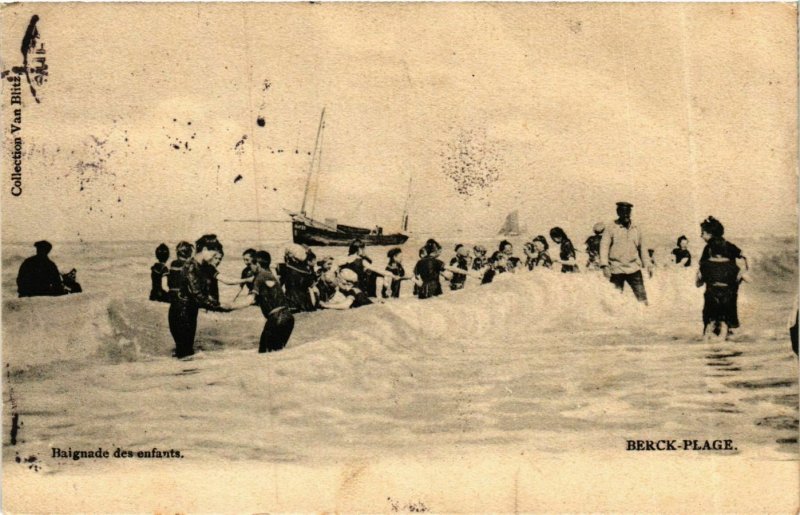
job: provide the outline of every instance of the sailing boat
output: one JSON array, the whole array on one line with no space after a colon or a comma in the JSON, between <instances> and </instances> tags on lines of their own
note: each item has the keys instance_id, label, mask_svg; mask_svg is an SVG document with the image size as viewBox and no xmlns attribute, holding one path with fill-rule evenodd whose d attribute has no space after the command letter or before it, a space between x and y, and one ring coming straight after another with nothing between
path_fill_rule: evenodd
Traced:
<instances>
[{"instance_id":1,"label":"sailing boat","mask_svg":"<svg viewBox=\"0 0 800 515\"><path fill-rule=\"evenodd\" d=\"M324 126L325 109L322 109L316 140L304 193L303 201L300 212L289 212L292 219L292 230L294 243L315 246L347 246L355 239L359 239L367 245L400 245L406 242L408 238L406 232L408 228L408 206L410 193L411 181L409 179L409 189L402 221L402 231L397 233L383 234L383 227L365 228L338 224L335 219L326 219L322 221L314 219L313 206L315 204L317 188L314 188L314 195L311 214L307 214L307 204L311 182L316 168L316 178L319 179L319 166L321 159L322 145L321 145Z\"/></svg>"},{"instance_id":2,"label":"sailing boat","mask_svg":"<svg viewBox=\"0 0 800 515\"><path fill-rule=\"evenodd\" d=\"M499 231L497 235L512 236L517 236L521 235L520 227L519 222L519 214L516 209L507 215L505 222Z\"/></svg>"}]
</instances>

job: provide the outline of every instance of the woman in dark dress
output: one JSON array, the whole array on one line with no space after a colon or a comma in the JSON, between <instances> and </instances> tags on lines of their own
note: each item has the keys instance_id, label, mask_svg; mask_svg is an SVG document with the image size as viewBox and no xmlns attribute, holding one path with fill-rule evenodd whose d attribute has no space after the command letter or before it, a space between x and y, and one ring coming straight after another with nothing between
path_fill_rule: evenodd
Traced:
<instances>
[{"instance_id":1,"label":"woman in dark dress","mask_svg":"<svg viewBox=\"0 0 800 515\"><path fill-rule=\"evenodd\" d=\"M194 257L187 260L183 267L178 291L171 303L168 316L169 329L176 343L175 357L184 358L194 354L194 343L199 309L205 309L211 311L231 311L230 306L226 304L222 305L210 295L208 284L201 269L202 265L211 261L223 247L214 235L205 235L195 243L196 253Z\"/></svg>"},{"instance_id":2,"label":"woman in dark dress","mask_svg":"<svg viewBox=\"0 0 800 515\"><path fill-rule=\"evenodd\" d=\"M192 256L194 252L194 246L190 243L182 240L176 247L176 259L171 262L167 279L167 283L169 291L170 300L172 300L177 296L180 289L180 284L184 265Z\"/></svg>"},{"instance_id":3,"label":"woman in dark dress","mask_svg":"<svg viewBox=\"0 0 800 515\"><path fill-rule=\"evenodd\" d=\"M562 266L560 271L563 273L571 273L578 272L575 249L571 241L561 227L553 227L550 231L550 236L553 241L560 245L559 260Z\"/></svg>"}]
</instances>

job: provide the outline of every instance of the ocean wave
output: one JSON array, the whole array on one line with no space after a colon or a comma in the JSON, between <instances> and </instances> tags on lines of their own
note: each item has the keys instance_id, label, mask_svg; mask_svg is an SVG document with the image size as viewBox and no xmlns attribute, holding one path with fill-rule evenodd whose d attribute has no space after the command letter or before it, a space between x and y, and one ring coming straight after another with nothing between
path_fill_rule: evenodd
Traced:
<instances>
[{"instance_id":1,"label":"ocean wave","mask_svg":"<svg viewBox=\"0 0 800 515\"><path fill-rule=\"evenodd\" d=\"M637 303L629 290L620 295L598 273L564 274L553 272L506 274L490 285L476 285L429 300L405 298L348 311L325 311L298 315L295 331L287 351L307 344L325 354L329 364L340 351L351 357L369 349L368 355L424 359L428 346L461 344L496 346L506 341L536 342L537 336L548 333L575 334L608 331L674 331L676 322L684 321L695 326L702 303L702 290L694 287L694 275L689 270L662 270L646 283L651 304L647 308ZM167 324L167 304L87 293L63 297L8 299L4 302L3 314L7 361L14 367L27 367L67 361L103 360L109 362L132 361L170 355L174 346ZM255 349L264 321L257 307L232 313L200 313L196 346L207 351L227 349Z\"/></svg>"}]
</instances>

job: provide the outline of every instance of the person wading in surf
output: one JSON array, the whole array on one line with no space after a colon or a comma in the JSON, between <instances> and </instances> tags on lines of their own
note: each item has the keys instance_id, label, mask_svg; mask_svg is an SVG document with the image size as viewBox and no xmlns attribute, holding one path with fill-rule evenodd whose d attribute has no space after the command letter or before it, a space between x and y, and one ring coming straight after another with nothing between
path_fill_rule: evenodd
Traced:
<instances>
[{"instance_id":1,"label":"person wading in surf","mask_svg":"<svg viewBox=\"0 0 800 515\"><path fill-rule=\"evenodd\" d=\"M720 221L710 216L700 223L701 231L701 237L706 243L699 261L701 266L712 257L712 248L716 250L721 257L731 260L742 273L731 287L731 302L725 305L729 311L727 315L727 338L733 337L733 329L738 329L740 325L738 314L738 295L739 285L742 281L747 279L746 273L749 268L747 260L739 247L724 238L724 227Z\"/></svg>"},{"instance_id":2,"label":"person wading in surf","mask_svg":"<svg viewBox=\"0 0 800 515\"><path fill-rule=\"evenodd\" d=\"M222 250L222 244L212 235L206 235L197 240L195 246L196 252L193 258L187 260L183 268L178 293L171 303L168 316L169 327L176 344L175 357L184 358L191 356L195 353L194 345L199 309L202 308L211 311L226 312L231 310L230 306L221 304L210 295L207 282L201 269L201 265L208 263L216 256L218 251Z\"/></svg>"},{"instance_id":3,"label":"person wading in surf","mask_svg":"<svg viewBox=\"0 0 800 515\"><path fill-rule=\"evenodd\" d=\"M625 282L631 287L638 301L647 304L647 297L641 270L645 263L644 249L641 230L631 221L631 214L633 205L627 202L617 202L617 209L618 219L606 227L601 240L600 253L600 265L606 278L619 290L623 291Z\"/></svg>"}]
</instances>

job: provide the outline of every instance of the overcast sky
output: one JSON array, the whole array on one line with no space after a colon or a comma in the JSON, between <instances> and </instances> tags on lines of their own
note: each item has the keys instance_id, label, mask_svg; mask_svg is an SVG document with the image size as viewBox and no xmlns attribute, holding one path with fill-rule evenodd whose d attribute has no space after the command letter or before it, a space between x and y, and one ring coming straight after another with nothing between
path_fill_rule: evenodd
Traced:
<instances>
[{"instance_id":1,"label":"overcast sky","mask_svg":"<svg viewBox=\"0 0 800 515\"><path fill-rule=\"evenodd\" d=\"M3 70L20 64L19 45L31 15L36 12L51 74L36 105L26 90L23 109L23 195L11 197L8 152L3 161L3 238L7 240L176 240L214 231L222 236L291 237L288 225L246 226L222 222L227 218L287 219L285 211L300 207L321 108L327 109L315 215L351 224L399 229L409 178L413 176L410 207L411 230L440 238L455 233L493 235L513 208L532 234L558 224L581 236L598 220L612 220L617 199L634 203L634 216L649 232L697 234L697 223L710 213L720 218L733 234L796 233L796 79L795 6L788 4L491 5L427 4L395 5L222 5L184 4L96 5L5 5L3 15ZM9 127L8 82L4 81L4 127Z\"/></svg>"}]
</instances>

